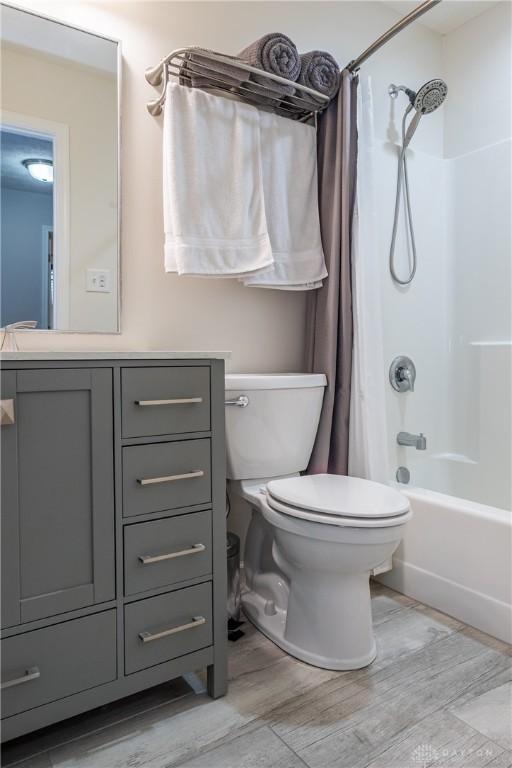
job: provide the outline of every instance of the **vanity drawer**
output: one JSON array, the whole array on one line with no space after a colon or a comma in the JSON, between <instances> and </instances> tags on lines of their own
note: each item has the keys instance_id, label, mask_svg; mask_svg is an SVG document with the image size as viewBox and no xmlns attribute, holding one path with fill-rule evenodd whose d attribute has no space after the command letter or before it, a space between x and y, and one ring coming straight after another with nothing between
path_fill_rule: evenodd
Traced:
<instances>
[{"instance_id":1,"label":"vanity drawer","mask_svg":"<svg viewBox=\"0 0 512 768\"><path fill-rule=\"evenodd\" d=\"M124 438L133 437L183 433L210 430L210 369L206 366L189 367L160 367L126 368L122 369L122 434Z\"/></svg>"},{"instance_id":2,"label":"vanity drawer","mask_svg":"<svg viewBox=\"0 0 512 768\"><path fill-rule=\"evenodd\" d=\"M211 583L206 583L125 605L125 673L130 674L206 647L212 644L212 604Z\"/></svg>"},{"instance_id":3,"label":"vanity drawer","mask_svg":"<svg viewBox=\"0 0 512 768\"><path fill-rule=\"evenodd\" d=\"M166 519L129 525L124 527L124 573L125 595L130 595L205 575L210 574L212 566L211 545L211 511L202 511Z\"/></svg>"},{"instance_id":4,"label":"vanity drawer","mask_svg":"<svg viewBox=\"0 0 512 768\"><path fill-rule=\"evenodd\" d=\"M155 444L123 447L123 517L129 517L211 502L211 464L209 439L198 439Z\"/></svg>"},{"instance_id":5,"label":"vanity drawer","mask_svg":"<svg viewBox=\"0 0 512 768\"><path fill-rule=\"evenodd\" d=\"M2 671L2 717L5 718L116 679L116 610L111 610L7 638L1 641Z\"/></svg>"}]
</instances>

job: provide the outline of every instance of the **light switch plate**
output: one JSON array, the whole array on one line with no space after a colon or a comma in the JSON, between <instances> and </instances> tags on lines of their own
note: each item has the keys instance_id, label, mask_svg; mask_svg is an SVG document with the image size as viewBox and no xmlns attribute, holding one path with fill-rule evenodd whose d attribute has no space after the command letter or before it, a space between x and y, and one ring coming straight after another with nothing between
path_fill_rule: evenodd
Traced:
<instances>
[{"instance_id":1,"label":"light switch plate","mask_svg":"<svg viewBox=\"0 0 512 768\"><path fill-rule=\"evenodd\" d=\"M88 292L111 293L110 280L110 270L92 269L88 269L86 273L86 289Z\"/></svg>"}]
</instances>

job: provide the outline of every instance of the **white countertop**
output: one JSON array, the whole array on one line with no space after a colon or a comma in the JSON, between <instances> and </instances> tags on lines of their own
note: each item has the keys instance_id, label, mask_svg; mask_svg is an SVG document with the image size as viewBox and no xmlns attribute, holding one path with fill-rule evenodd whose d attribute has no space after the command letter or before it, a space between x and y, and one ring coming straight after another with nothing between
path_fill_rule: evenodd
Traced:
<instances>
[{"instance_id":1,"label":"white countertop","mask_svg":"<svg viewBox=\"0 0 512 768\"><path fill-rule=\"evenodd\" d=\"M197 350L193 351L185 350L103 350L99 351L83 350L50 350L26 351L20 350L11 352L5 351L0 352L0 361L30 361L103 360L163 360L204 359L228 359L232 353L228 351Z\"/></svg>"}]
</instances>

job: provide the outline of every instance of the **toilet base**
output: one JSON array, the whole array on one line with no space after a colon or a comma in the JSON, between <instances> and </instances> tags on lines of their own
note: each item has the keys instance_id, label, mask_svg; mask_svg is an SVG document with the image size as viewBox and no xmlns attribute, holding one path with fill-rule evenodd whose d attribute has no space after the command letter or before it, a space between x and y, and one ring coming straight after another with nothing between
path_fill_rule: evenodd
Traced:
<instances>
[{"instance_id":1,"label":"toilet base","mask_svg":"<svg viewBox=\"0 0 512 768\"><path fill-rule=\"evenodd\" d=\"M251 623L269 639L287 653L301 661L320 668L341 671L348 671L362 668L372 663L376 656L376 646L374 641L370 652L358 658L347 660L336 658L328 658L307 651L289 642L285 637L286 620L287 614L286 610L274 606L274 613L268 613L267 605L269 601L253 591L249 590L242 595L241 601L244 613Z\"/></svg>"}]
</instances>

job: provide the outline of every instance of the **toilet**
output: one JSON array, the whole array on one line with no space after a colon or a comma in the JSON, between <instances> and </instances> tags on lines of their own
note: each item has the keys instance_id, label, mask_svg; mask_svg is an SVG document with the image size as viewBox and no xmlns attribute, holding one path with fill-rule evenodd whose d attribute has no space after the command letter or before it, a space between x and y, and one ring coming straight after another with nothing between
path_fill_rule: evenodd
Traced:
<instances>
[{"instance_id":1,"label":"toilet","mask_svg":"<svg viewBox=\"0 0 512 768\"><path fill-rule=\"evenodd\" d=\"M371 663L377 654L372 624L369 578L372 571L392 556L404 533L404 527L412 516L407 498L391 487L359 478L325 474L300 476L308 464L318 427L326 379L322 374L228 374L226 378L226 428L228 492L247 501L253 509L244 552L245 582L242 603L245 615L259 630L290 655L315 666L336 670L358 669Z\"/></svg>"}]
</instances>

